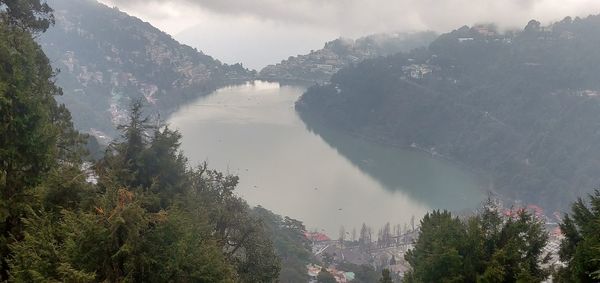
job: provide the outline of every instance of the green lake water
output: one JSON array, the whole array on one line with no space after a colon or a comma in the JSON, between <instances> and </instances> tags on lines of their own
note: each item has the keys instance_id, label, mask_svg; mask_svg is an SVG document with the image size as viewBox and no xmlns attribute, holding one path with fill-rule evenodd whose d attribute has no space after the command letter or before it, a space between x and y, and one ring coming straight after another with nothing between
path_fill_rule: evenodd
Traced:
<instances>
[{"instance_id":1,"label":"green lake water","mask_svg":"<svg viewBox=\"0 0 600 283\"><path fill-rule=\"evenodd\" d=\"M322 230L332 237L336 237L341 226L345 226L346 231L359 230L362 223L366 223L376 231L386 223L403 225L409 223L413 216L418 219L430 209L468 210L477 207L485 196L480 188L481 184L474 175L449 162L431 157L429 154L376 144L317 125L307 125L295 111L294 104L306 88L257 81L245 85L222 88L181 108L167 122L183 134L182 149L193 164L207 161L212 168L238 175L240 179L238 193L252 205L260 205L277 213L301 220L311 230Z\"/></svg>"}]
</instances>

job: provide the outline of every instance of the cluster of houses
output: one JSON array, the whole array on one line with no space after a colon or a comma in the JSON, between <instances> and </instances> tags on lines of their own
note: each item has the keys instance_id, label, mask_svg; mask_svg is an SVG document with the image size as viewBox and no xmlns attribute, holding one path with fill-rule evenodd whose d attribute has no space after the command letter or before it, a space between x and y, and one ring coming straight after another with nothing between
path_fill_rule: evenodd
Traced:
<instances>
[{"instance_id":1,"label":"cluster of houses","mask_svg":"<svg viewBox=\"0 0 600 283\"><path fill-rule=\"evenodd\" d=\"M329 43L323 49L312 51L308 54L291 57L277 64L268 66L261 70L259 77L264 79L271 80L308 81L322 83L328 81L331 76L344 67L361 61L368 58L372 58L378 56L375 52L366 48L356 48L353 42L348 40L339 39ZM334 45L345 50L344 54L339 54Z\"/></svg>"},{"instance_id":2,"label":"cluster of houses","mask_svg":"<svg viewBox=\"0 0 600 283\"><path fill-rule=\"evenodd\" d=\"M410 267L404 258L407 251L413 248L418 236L418 229L408 227L403 233L392 232L387 241L382 241L382 238L372 241L368 240L350 241L333 240L322 232L305 232L305 237L311 242L313 255L323 262L329 261L333 263L325 270L333 275L338 283L351 281L355 274L336 269L336 263L347 262L357 265L368 265L380 270L386 268L399 277L403 277ZM549 235L548 241L543 250L544 258L547 254L550 260L542 265L543 267L562 266L559 256L560 242L564 237L557 223L561 221L559 213L548 216L540 206L530 204L524 205L504 206L502 202L498 200L492 206L505 217L517 217L521 211L526 211L544 223ZM311 264L307 266L307 272L313 283L322 267L318 265Z\"/></svg>"},{"instance_id":3,"label":"cluster of houses","mask_svg":"<svg viewBox=\"0 0 600 283\"><path fill-rule=\"evenodd\" d=\"M260 76L266 79L287 80L292 80L305 79L310 80L325 81L328 79L340 69L348 64L348 61L337 55L334 51L327 49L321 49L306 55L300 55L295 57L291 57L287 60L275 65L270 65L261 70ZM359 59L357 56L356 58L357 62Z\"/></svg>"},{"instance_id":4,"label":"cluster of houses","mask_svg":"<svg viewBox=\"0 0 600 283\"><path fill-rule=\"evenodd\" d=\"M351 263L357 265L369 265L379 270L384 268L388 269L393 273L401 277L409 270L409 265L404 259L404 254L413 247L413 243L417 234L415 229L399 235L389 237L391 238L385 244L380 239L376 241L364 240L360 241L345 241L333 240L323 233L315 232L306 232L305 237L312 243L312 251L315 256L323 262L330 260L333 263L325 270L333 275L338 283L351 281L354 277L354 273L336 269L336 263L345 262ZM307 268L308 275L314 280L323 267L311 263Z\"/></svg>"},{"instance_id":5,"label":"cluster of houses","mask_svg":"<svg viewBox=\"0 0 600 283\"><path fill-rule=\"evenodd\" d=\"M403 76L401 76L401 79L405 79L409 78L416 79L420 79L424 78L427 74L429 74L433 71L433 67L429 65L425 64L410 64L412 65L402 66Z\"/></svg>"},{"instance_id":6,"label":"cluster of houses","mask_svg":"<svg viewBox=\"0 0 600 283\"><path fill-rule=\"evenodd\" d=\"M465 37L461 37L457 40L462 43L466 43L474 41L478 38L483 38L486 42L493 41L502 42L506 44L511 44L513 39L513 33L502 34L498 33L495 27L490 26L486 25L482 25L478 26L475 26L471 29L476 32L473 36ZM553 26L544 27L535 22L530 22L529 26L533 29L537 31L537 39L545 41L564 40L572 40L576 37L574 33L569 31L556 31Z\"/></svg>"}]
</instances>

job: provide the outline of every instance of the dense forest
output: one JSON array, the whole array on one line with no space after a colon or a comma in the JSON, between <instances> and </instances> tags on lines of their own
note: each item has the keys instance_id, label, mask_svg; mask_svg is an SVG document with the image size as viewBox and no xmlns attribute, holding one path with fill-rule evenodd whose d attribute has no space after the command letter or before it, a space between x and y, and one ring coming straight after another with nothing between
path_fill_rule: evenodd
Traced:
<instances>
[{"instance_id":1,"label":"dense forest","mask_svg":"<svg viewBox=\"0 0 600 283\"><path fill-rule=\"evenodd\" d=\"M144 100L133 100L126 119L117 129L121 135L110 144L98 159L91 158L84 148L88 137L75 130L69 110L55 99L63 92L54 82L56 74L36 38L55 22L51 7L39 0L0 1L0 150L0 282L308 282L306 267L313 259L302 222L288 217L281 217L262 207L251 207L235 193L239 178L209 169L207 165L191 166L180 150L181 134L143 113ZM511 215L502 214L490 201L477 213L459 218L446 211L433 211L423 218L419 226L419 236L405 258L412 266L403 280L407 282L540 282L552 275L557 282L597 282L600 278L600 189L570 205L571 211L563 217L560 226L563 236L559 254L562 264L555 269L544 265L547 260L543 250L548 238L540 218L523 209ZM382 270L380 275L368 266L354 266L346 263L345 268L357 270L355 282L394 282L389 270ZM336 282L332 275L323 270L317 277L318 282Z\"/></svg>"},{"instance_id":2,"label":"dense forest","mask_svg":"<svg viewBox=\"0 0 600 283\"><path fill-rule=\"evenodd\" d=\"M6 5L0 23L0 151L0 248L1 258L0 281L25 282L271 282L281 278L292 281L303 281L306 277L305 266L310 259L310 253L302 233L305 229L301 222L276 215L263 208L250 208L243 199L236 196L237 177L210 170L206 166L192 167L179 150L181 134L143 115L141 100L133 102L127 122L119 127L121 137L110 144L100 161L89 160L84 148L85 136L74 130L69 111L55 100L62 90L53 83L55 74L41 48L33 39L55 22L50 6L36 0L22 1L1 1L0 6Z\"/></svg>"},{"instance_id":3,"label":"dense forest","mask_svg":"<svg viewBox=\"0 0 600 283\"><path fill-rule=\"evenodd\" d=\"M131 103L142 96L146 102L146 113L159 113L164 117L168 116L177 106L193 98L209 93L222 86L246 80L253 77L253 73L239 64L227 65L191 47L180 44L169 35L146 23L115 8L110 8L93 0L54 0L48 1L55 11L56 25L37 38L44 51L50 59L52 67L61 70L56 77L58 86L62 87L64 95L57 99L71 110L76 128L102 138L105 143L118 135L114 127L126 120L128 108Z\"/></svg>"},{"instance_id":4,"label":"dense forest","mask_svg":"<svg viewBox=\"0 0 600 283\"><path fill-rule=\"evenodd\" d=\"M570 203L600 183L600 118L597 114L600 110L600 50L600 15L584 18L568 18L546 27L533 20L523 30L501 33L493 26L464 27L441 36L428 47L386 57L368 60L341 70L326 84L313 87L306 92L297 104L297 109L312 121L348 131L368 139L399 146L417 148L464 165L484 175L491 175L491 190L507 199L540 205L550 211L567 208Z\"/></svg>"},{"instance_id":5,"label":"dense forest","mask_svg":"<svg viewBox=\"0 0 600 283\"><path fill-rule=\"evenodd\" d=\"M558 254L559 264L551 264L550 260L556 262L555 255L546 248L549 236L543 220L533 213L519 208L509 215L502 212L494 201L488 200L475 215L459 217L447 211L434 211L425 215L421 221L418 238L413 249L406 253L405 258L411 265L411 269L405 276L402 282L547 282L548 278L556 282L597 282L600 276L600 191L596 191L587 200L580 199L572 205L572 213L565 216L560 227L563 234Z\"/></svg>"}]
</instances>

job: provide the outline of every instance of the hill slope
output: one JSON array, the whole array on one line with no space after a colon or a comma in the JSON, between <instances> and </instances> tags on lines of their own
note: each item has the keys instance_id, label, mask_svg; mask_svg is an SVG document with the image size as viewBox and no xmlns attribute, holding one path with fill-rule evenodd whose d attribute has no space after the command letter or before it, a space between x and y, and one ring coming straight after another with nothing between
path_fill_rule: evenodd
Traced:
<instances>
[{"instance_id":1,"label":"hill slope","mask_svg":"<svg viewBox=\"0 0 600 283\"><path fill-rule=\"evenodd\" d=\"M436 35L434 32L419 32L421 33L403 34L376 34L360 38L356 40L346 39L340 38L326 43L323 49L313 51L306 55L300 55L292 57L277 64L268 66L262 69L259 75L262 79L281 81L292 81L313 83L316 82L324 82L330 79L332 75L342 68L366 59L389 55L400 52L407 52L415 48L425 47L435 39Z\"/></svg>"},{"instance_id":2,"label":"hill slope","mask_svg":"<svg viewBox=\"0 0 600 283\"><path fill-rule=\"evenodd\" d=\"M44 51L51 60L54 68L59 68L58 83L63 89L64 93L62 100L71 110L76 125L79 129L99 135L114 135L114 125L121 123L132 100L142 97L152 110L166 115L180 103L203 94L208 93L220 86L245 80L254 75L239 64L228 66L188 46L182 45L163 32L136 18L92 0L53 0L48 3L55 9L56 25L38 39Z\"/></svg>"},{"instance_id":3,"label":"hill slope","mask_svg":"<svg viewBox=\"0 0 600 283\"><path fill-rule=\"evenodd\" d=\"M600 49L600 16L591 16L584 19L567 19L545 28L535 21L531 21L523 30L501 34L492 27L464 27L441 36L426 49L367 61L340 71L331 80L329 84L310 88L297 103L297 109L322 123L347 130L366 138L405 147L415 147L465 164L470 168L488 173L492 176L494 190L509 199L541 204L551 209L566 208L570 201L590 190L600 182Z\"/></svg>"}]
</instances>

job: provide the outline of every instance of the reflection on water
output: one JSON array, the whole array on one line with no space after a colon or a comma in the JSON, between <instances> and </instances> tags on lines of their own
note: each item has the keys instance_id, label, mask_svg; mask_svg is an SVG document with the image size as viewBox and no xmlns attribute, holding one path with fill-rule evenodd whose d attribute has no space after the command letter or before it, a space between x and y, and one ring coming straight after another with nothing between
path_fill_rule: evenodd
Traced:
<instances>
[{"instance_id":1,"label":"reflection on water","mask_svg":"<svg viewBox=\"0 0 600 283\"><path fill-rule=\"evenodd\" d=\"M472 176L445 162L431 158L425 154L372 144L319 126L315 123L308 123L310 131L295 112L294 103L305 89L300 87L280 86L274 83L257 82L247 85L223 88L184 107L172 116L169 123L183 134L182 149L193 163L208 161L210 167L241 176L238 193L252 205L261 205L278 213L304 221L308 228L323 229L334 237L342 224L348 232L353 228L359 229L363 221L376 229L387 222L398 224L408 223L413 215L419 217L431 208L445 208L454 210L475 207L482 197Z\"/></svg>"},{"instance_id":2,"label":"reflection on water","mask_svg":"<svg viewBox=\"0 0 600 283\"><path fill-rule=\"evenodd\" d=\"M458 211L468 208L475 207L481 203L482 194L479 188L480 184L473 175L466 172L461 168L443 160L433 158L427 153L376 144L329 128L308 117L308 113L300 116L310 131L318 134L326 142L354 164L362 171L380 182L385 189L392 191L401 191L413 198L426 204L430 207Z\"/></svg>"}]
</instances>

